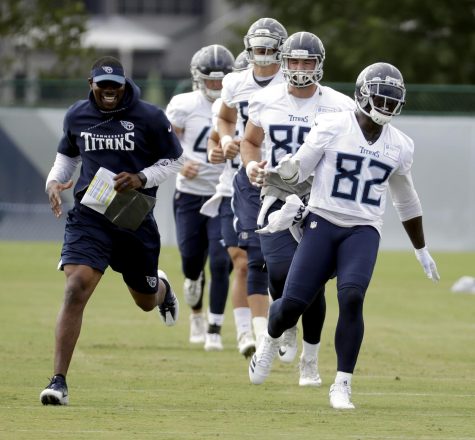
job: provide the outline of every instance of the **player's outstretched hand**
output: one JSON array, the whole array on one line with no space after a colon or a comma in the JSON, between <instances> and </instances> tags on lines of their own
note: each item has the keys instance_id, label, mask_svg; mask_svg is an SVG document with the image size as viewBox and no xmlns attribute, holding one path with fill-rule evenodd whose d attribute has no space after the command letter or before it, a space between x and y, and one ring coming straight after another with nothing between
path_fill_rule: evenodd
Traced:
<instances>
[{"instance_id":1,"label":"player's outstretched hand","mask_svg":"<svg viewBox=\"0 0 475 440\"><path fill-rule=\"evenodd\" d=\"M56 218L59 218L62 214L62 209L61 207L62 203L61 196L61 192L68 189L72 187L74 181L70 180L65 183L61 183L54 181L49 182L46 192L47 192L51 208Z\"/></svg>"},{"instance_id":2,"label":"player's outstretched hand","mask_svg":"<svg viewBox=\"0 0 475 440\"><path fill-rule=\"evenodd\" d=\"M428 247L424 247L420 249L415 249L415 254L417 259L421 265L428 278L435 282L439 281L440 277L438 273L436 265L427 248Z\"/></svg>"}]
</instances>

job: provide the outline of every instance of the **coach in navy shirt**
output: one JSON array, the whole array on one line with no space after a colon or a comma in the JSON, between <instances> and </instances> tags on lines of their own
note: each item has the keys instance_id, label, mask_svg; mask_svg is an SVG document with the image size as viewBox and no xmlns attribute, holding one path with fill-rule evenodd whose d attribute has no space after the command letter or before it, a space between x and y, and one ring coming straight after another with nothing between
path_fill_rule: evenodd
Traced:
<instances>
[{"instance_id":1,"label":"coach in navy shirt","mask_svg":"<svg viewBox=\"0 0 475 440\"><path fill-rule=\"evenodd\" d=\"M80 332L84 308L108 266L120 273L138 307L147 312L156 308L166 325L174 325L178 315L178 302L163 272L157 270L160 250L160 235L151 209L137 230L122 228L114 224L103 215L79 203L100 166L116 174L113 187L119 194L133 189L154 197L159 184L180 170L183 164L183 150L164 112L155 106L140 99L140 89L125 75L121 62L113 57L103 57L93 64L89 80L90 90L88 99L78 101L69 108L64 119L63 136L59 144L55 162L47 178L46 191L55 217L61 216L61 192L72 187L71 178L77 166L81 163L80 175L74 189L74 207L68 212L60 265L66 276L64 301L57 320L53 379L40 395L42 404L64 405L68 403L66 376Z\"/></svg>"}]
</instances>

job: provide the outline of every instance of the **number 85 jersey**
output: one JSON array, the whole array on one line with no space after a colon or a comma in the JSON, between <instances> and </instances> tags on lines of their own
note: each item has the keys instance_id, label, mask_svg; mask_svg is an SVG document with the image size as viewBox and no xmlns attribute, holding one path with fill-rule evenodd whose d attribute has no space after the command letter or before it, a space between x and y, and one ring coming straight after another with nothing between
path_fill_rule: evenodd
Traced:
<instances>
[{"instance_id":1,"label":"number 85 jersey","mask_svg":"<svg viewBox=\"0 0 475 440\"><path fill-rule=\"evenodd\" d=\"M391 177L396 174L410 177L414 148L413 141L406 135L390 124L385 124L377 142L370 143L365 138L353 112L344 112L321 115L316 121L304 143L295 156L300 162L300 180L315 172L309 203L309 210L339 226L348 227L359 225L372 225L381 235L387 190L391 183Z\"/></svg>"}]
</instances>

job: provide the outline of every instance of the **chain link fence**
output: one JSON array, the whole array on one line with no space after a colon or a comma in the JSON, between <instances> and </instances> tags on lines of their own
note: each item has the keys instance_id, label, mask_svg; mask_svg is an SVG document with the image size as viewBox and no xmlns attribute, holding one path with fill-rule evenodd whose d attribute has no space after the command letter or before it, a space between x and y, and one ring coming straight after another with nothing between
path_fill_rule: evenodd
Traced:
<instances>
[{"instance_id":1,"label":"chain link fence","mask_svg":"<svg viewBox=\"0 0 475 440\"><path fill-rule=\"evenodd\" d=\"M82 80L24 80L0 81L0 94L2 106L27 107L69 107L75 100L86 98L89 88L86 79ZM420 84L407 84L407 103L404 109L404 114L420 114L475 115L475 85L442 85ZM164 108L173 95L191 90L191 81L187 79L161 80L136 80L142 91L142 98L158 105ZM330 83L325 82L321 83L327 85L352 97L354 92L354 83Z\"/></svg>"}]
</instances>

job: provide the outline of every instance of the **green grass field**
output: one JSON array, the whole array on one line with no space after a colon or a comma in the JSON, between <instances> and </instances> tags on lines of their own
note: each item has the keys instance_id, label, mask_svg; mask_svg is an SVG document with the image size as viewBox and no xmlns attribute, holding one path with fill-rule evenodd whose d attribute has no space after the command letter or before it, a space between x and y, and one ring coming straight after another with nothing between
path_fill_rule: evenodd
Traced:
<instances>
[{"instance_id":1,"label":"green grass field","mask_svg":"<svg viewBox=\"0 0 475 440\"><path fill-rule=\"evenodd\" d=\"M327 289L328 308L320 355L320 369L324 383L321 389L299 388L297 364L285 365L276 360L272 373L263 386L252 386L248 378L248 362L237 353L230 303L223 330L224 352L210 353L188 343L188 309L182 300L180 323L174 328L165 328L155 312L146 314L135 307L118 274L107 272L87 307L82 332L68 376L70 405L66 407L42 407L38 397L52 373L53 340L55 320L62 298L64 275L55 270L61 243L0 242L0 439L211 439L326 439L371 440L381 439L460 440L475 439L475 295L450 293L450 285L462 275L475 275L475 254L434 253L442 279L438 285L427 280L412 252L381 252L365 304L365 336L353 382L353 401L358 409L350 412L335 411L328 406L328 389L336 373L333 337L337 313L334 282ZM161 266L169 275L180 298L182 281L178 252L173 248L164 248L161 257Z\"/></svg>"}]
</instances>

